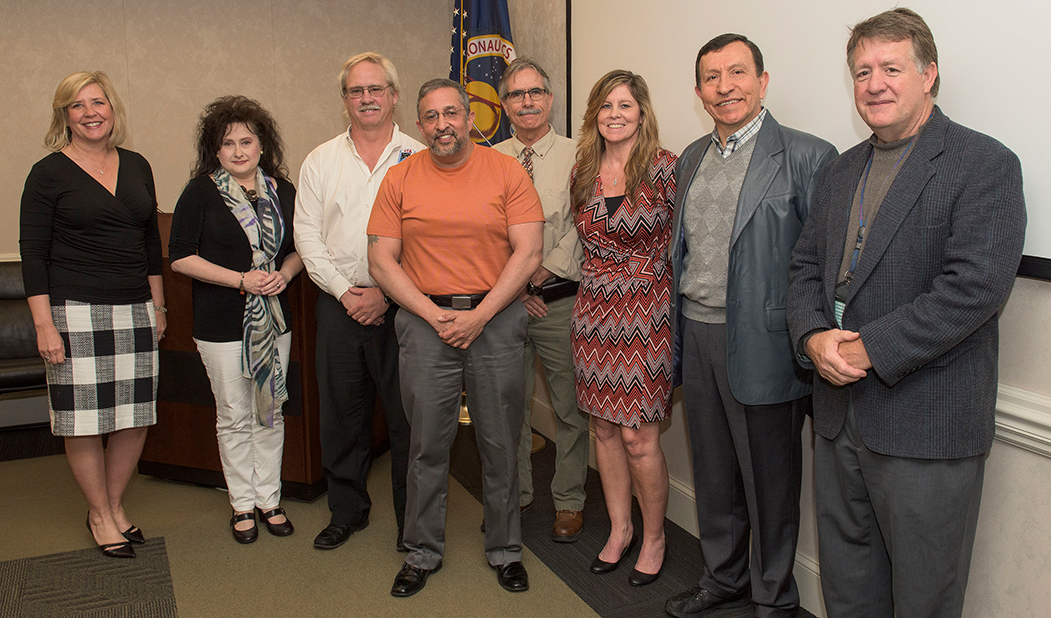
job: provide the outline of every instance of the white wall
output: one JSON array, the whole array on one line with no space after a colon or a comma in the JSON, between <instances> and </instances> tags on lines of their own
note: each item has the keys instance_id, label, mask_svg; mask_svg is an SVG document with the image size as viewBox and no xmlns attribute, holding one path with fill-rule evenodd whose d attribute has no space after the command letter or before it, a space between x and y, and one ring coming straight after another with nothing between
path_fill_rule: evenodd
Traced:
<instances>
[{"instance_id":1,"label":"white wall","mask_svg":"<svg viewBox=\"0 0 1051 618\"><path fill-rule=\"evenodd\" d=\"M739 32L752 38L762 48L770 81L765 104L781 123L825 137L843 151L870 135L853 108L850 79L844 62L849 25L894 5L873 0L806 0L791 3L664 0L642 9L627 0L573 0L571 115L577 132L590 86L606 71L620 67L640 73L647 79L659 118L663 145L676 153L714 127L694 93L693 61L700 46L722 32ZM1019 278L1002 315L998 437L987 465L985 491L965 612L967 617L1051 615L1051 559L1051 487L1051 381L1047 369L1051 364L1051 283ZM1051 135L1046 115L1029 111L1050 94L1048 83L1037 74L1046 50L1042 29L1051 17L1051 6L1028 0L917 0L907 4L927 19L939 47L942 84L938 102L951 118L998 138L1021 157L1030 219L1027 253L1051 256L1051 212L1044 206L1051 196L1051 179L1045 172L1051 165L1045 143ZM671 478L670 519L696 534L690 452L679 391L671 418L661 430ZM796 572L804 607L822 616L812 482L812 436L809 424L804 430L804 470L801 527ZM534 402L534 410L544 407L542 392ZM1042 237L1034 239L1032 230L1042 230Z\"/></svg>"}]
</instances>

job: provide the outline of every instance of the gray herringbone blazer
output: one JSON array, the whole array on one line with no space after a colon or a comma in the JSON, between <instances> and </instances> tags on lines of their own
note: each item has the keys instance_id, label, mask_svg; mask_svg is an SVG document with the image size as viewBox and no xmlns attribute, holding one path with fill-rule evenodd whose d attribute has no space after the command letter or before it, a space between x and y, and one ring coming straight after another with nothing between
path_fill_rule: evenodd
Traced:
<instances>
[{"instance_id":1,"label":"gray herringbone blazer","mask_svg":"<svg viewBox=\"0 0 1051 618\"><path fill-rule=\"evenodd\" d=\"M852 399L862 440L874 452L894 456L929 459L949 459L978 455L990 449L994 431L998 349L998 312L1011 288L1021 256L1026 220L1020 163L1015 155L998 141L953 122L937 108L881 204L851 284L843 319L845 329L859 332L874 367L866 378L845 387L836 387L815 375L813 395L815 431L832 440L842 427L848 404ZM816 329L834 328L834 290L843 253L850 206L873 146L867 140L835 159L821 174L810 215L793 254L788 299L788 323L797 351L800 338Z\"/></svg>"}]
</instances>

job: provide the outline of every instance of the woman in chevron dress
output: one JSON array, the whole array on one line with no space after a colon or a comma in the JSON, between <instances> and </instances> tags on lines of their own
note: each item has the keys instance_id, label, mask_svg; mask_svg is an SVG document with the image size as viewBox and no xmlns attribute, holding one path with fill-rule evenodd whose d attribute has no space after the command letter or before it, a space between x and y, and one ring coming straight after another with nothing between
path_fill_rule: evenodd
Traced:
<instances>
[{"instance_id":1,"label":"woman in chevron dress","mask_svg":"<svg viewBox=\"0 0 1051 618\"><path fill-rule=\"evenodd\" d=\"M637 490L643 521L642 547L628 582L637 587L654 582L660 573L665 553L663 525L668 499L668 472L659 440L659 422L669 414L672 388L672 347L670 321L671 268L667 257L675 189L675 155L660 148L657 127L646 84L641 77L626 71L611 71L591 91L578 145L572 192L578 230L585 252L583 276L572 319L573 354L579 407L595 417L597 461L611 523L610 537L590 568L596 574L612 572L637 541L631 519L632 488Z\"/></svg>"}]
</instances>

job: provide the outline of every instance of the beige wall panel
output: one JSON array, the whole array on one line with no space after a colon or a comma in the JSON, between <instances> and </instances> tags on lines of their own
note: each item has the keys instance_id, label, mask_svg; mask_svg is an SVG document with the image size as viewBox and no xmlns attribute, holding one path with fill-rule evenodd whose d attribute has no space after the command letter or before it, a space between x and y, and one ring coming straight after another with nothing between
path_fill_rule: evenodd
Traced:
<instances>
[{"instance_id":1,"label":"beige wall panel","mask_svg":"<svg viewBox=\"0 0 1051 618\"><path fill-rule=\"evenodd\" d=\"M566 0L508 0L508 6L515 47L517 55L531 57L541 64L550 77L555 97L551 115L551 121L558 134L574 138L577 136L567 134L566 121L567 96L566 89L567 80L566 57Z\"/></svg>"},{"instance_id":2,"label":"beige wall panel","mask_svg":"<svg viewBox=\"0 0 1051 618\"><path fill-rule=\"evenodd\" d=\"M273 57L274 31L270 2L254 0L185 0L174 4L148 0L127 0L126 5L126 42L131 86L126 98L136 134L135 148L150 161L154 171L160 208L171 213L195 162L195 125L204 106L219 96L241 94L259 100L267 109L274 110L275 94Z\"/></svg>"},{"instance_id":3,"label":"beige wall panel","mask_svg":"<svg viewBox=\"0 0 1051 618\"><path fill-rule=\"evenodd\" d=\"M1017 278L1008 301L1002 311L999 324L1001 333L999 374L1001 383L1051 397L1051 382L1048 378L1048 369L1051 365L1051 340L1046 331L1051 322L1051 283L1025 278Z\"/></svg>"},{"instance_id":4,"label":"beige wall panel","mask_svg":"<svg viewBox=\"0 0 1051 618\"><path fill-rule=\"evenodd\" d=\"M395 119L402 131L417 139L422 139L415 125L415 101L419 85L434 77L448 77L450 32L453 2L449 0L434 2L395 0L379 3L323 1L305 2L290 0L274 0L274 23L278 25L274 54L277 69L278 113L287 147L288 158L293 180L297 182L302 161L313 148L344 130L348 125L337 87L337 78L343 63L349 56L366 51L375 51L389 58L397 68L402 91Z\"/></svg>"},{"instance_id":5,"label":"beige wall panel","mask_svg":"<svg viewBox=\"0 0 1051 618\"><path fill-rule=\"evenodd\" d=\"M0 142L6 164L0 168L0 254L17 254L19 207L24 182L33 164L48 154L42 143L51 118L51 105L57 85L68 74L81 70L103 70L109 75L122 98L128 93L125 47L111 42L123 40L122 2L118 0L102 0L89 4L64 0L4 0L0 6L0 83L6 84L0 93L0 107L3 119L0 123Z\"/></svg>"}]
</instances>

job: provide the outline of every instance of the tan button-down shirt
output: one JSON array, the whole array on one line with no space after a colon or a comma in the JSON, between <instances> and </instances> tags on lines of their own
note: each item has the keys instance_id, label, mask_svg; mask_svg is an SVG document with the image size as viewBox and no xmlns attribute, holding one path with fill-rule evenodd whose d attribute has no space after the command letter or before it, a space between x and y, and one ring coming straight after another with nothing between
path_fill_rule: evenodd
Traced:
<instances>
[{"instance_id":1,"label":"tan button-down shirt","mask_svg":"<svg viewBox=\"0 0 1051 618\"><path fill-rule=\"evenodd\" d=\"M581 280L581 267L583 260L583 251L574 222L570 196L570 181L572 168L575 162L575 141L556 134L550 124L548 133L532 146L534 153L532 159L534 185L540 197L545 216L543 266L557 276L577 281ZM525 145L515 136L494 146L495 150L521 160Z\"/></svg>"}]
</instances>

